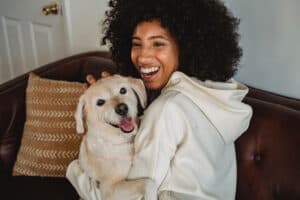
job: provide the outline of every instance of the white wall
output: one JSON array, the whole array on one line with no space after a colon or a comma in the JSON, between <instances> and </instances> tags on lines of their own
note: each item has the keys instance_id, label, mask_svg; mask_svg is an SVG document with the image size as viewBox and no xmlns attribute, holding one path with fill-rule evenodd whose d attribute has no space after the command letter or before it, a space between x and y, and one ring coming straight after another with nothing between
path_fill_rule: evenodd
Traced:
<instances>
[{"instance_id":1,"label":"white wall","mask_svg":"<svg viewBox=\"0 0 300 200\"><path fill-rule=\"evenodd\" d=\"M241 44L244 51L244 55L241 62L241 67L236 77L240 81L255 87L270 91L287 96L300 98L300 10L300 0L224 0L231 9L235 15L241 19L240 29L241 37Z\"/></svg>"},{"instance_id":2,"label":"white wall","mask_svg":"<svg viewBox=\"0 0 300 200\"><path fill-rule=\"evenodd\" d=\"M108 49L104 46L100 45L102 36L101 27L102 21L104 18L104 14L108 7L107 4L109 0L91 0L87 1L79 0L65 0L65 10L67 18L67 29L70 39L69 43L70 49L71 54L76 54L82 52L94 50L104 50Z\"/></svg>"},{"instance_id":3,"label":"white wall","mask_svg":"<svg viewBox=\"0 0 300 200\"><path fill-rule=\"evenodd\" d=\"M251 86L287 96L300 98L300 10L300 0L224 0L231 9L235 15L241 19L240 29L241 37L241 43L244 53L236 79ZM87 1L77 0L65 0L68 8L66 12L70 12L69 33L71 35L70 50L72 54L91 50L108 49L100 45L101 36L101 25L107 5L108 0L91 0Z\"/></svg>"}]
</instances>

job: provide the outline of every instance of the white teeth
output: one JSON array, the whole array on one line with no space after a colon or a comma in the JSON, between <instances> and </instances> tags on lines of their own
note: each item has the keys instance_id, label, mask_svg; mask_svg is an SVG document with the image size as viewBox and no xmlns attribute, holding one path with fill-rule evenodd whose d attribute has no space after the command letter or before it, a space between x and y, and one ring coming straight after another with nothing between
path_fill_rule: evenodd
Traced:
<instances>
[{"instance_id":1,"label":"white teeth","mask_svg":"<svg viewBox=\"0 0 300 200\"><path fill-rule=\"evenodd\" d=\"M159 70L159 67L152 67L150 68L140 68L140 72L146 74L154 72Z\"/></svg>"}]
</instances>

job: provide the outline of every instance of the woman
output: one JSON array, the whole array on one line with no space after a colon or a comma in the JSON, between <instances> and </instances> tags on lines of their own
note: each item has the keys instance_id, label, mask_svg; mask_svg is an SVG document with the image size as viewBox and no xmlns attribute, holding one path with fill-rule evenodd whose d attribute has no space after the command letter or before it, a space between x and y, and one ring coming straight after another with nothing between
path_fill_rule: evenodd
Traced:
<instances>
[{"instance_id":1,"label":"woman","mask_svg":"<svg viewBox=\"0 0 300 200\"><path fill-rule=\"evenodd\" d=\"M248 91L247 87L233 80L232 77L236 71L241 54L241 50L238 44L238 35L237 30L238 22L221 2L217 0L120 0L112 0L108 2L112 10L106 13L104 43L110 41L113 60L117 63L123 74L140 77L142 78L149 93L151 103L145 112L137 135L135 139L135 155L132 167L128 176L128 180L137 180L141 178L148 178L153 180L157 186L160 199L234 199L236 187L236 162L234 142L248 127L252 112L250 107L241 101ZM97 188L93 185L91 190L86 190L89 178L74 165L69 167L67 176L83 197L92 198L97 196Z\"/></svg>"}]
</instances>

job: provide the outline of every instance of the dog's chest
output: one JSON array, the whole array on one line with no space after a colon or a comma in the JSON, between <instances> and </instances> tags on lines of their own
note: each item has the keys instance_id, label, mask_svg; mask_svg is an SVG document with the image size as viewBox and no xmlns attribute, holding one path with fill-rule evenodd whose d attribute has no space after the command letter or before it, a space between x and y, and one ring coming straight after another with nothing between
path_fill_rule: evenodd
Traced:
<instances>
[{"instance_id":1,"label":"dog's chest","mask_svg":"<svg viewBox=\"0 0 300 200\"><path fill-rule=\"evenodd\" d=\"M80 155L82 156L86 156L88 161L90 165L94 165L97 170L98 177L101 177L101 179L114 179L125 178L129 171L132 161L134 152L134 148L132 143L112 144L106 141L100 139L96 140L87 138L85 142L86 145L80 148L86 148L86 150L80 152L86 152L86 155Z\"/></svg>"},{"instance_id":2,"label":"dog's chest","mask_svg":"<svg viewBox=\"0 0 300 200\"><path fill-rule=\"evenodd\" d=\"M128 159L132 157L134 153L133 143L131 142L125 142L118 144L114 144L99 138L95 139L96 138L87 138L86 142L87 144L88 151L92 154L100 159L102 158L105 159Z\"/></svg>"}]
</instances>

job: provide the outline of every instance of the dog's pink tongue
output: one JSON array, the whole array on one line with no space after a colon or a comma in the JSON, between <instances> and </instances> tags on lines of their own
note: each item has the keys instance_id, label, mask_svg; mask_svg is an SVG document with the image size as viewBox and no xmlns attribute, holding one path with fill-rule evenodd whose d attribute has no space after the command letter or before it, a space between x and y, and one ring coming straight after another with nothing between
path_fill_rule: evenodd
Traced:
<instances>
[{"instance_id":1,"label":"dog's pink tongue","mask_svg":"<svg viewBox=\"0 0 300 200\"><path fill-rule=\"evenodd\" d=\"M122 130L124 132L129 132L133 131L134 127L134 121L133 119L129 117L126 117L122 119L119 125L119 126Z\"/></svg>"}]
</instances>

